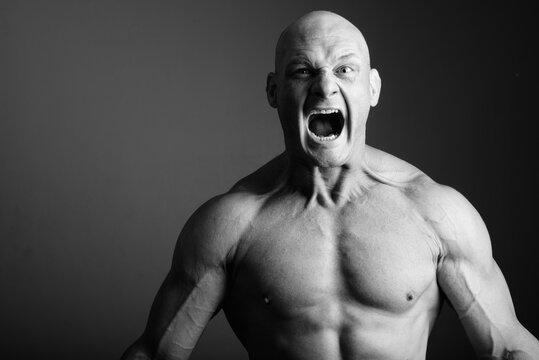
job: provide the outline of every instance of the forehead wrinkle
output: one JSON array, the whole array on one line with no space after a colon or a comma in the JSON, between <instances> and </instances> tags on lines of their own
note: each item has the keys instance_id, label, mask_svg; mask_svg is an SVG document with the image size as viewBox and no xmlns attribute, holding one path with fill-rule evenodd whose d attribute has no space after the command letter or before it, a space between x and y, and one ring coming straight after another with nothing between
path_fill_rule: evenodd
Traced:
<instances>
[{"instance_id":1,"label":"forehead wrinkle","mask_svg":"<svg viewBox=\"0 0 539 360\"><path fill-rule=\"evenodd\" d=\"M345 50L343 51L338 51L332 55L330 51L326 52L324 59L329 59L329 64L337 63L344 60L357 60L361 63L362 58L356 51L352 50ZM285 67L292 65L303 64L316 65L317 61L307 54L302 52L298 52L291 55L286 58Z\"/></svg>"},{"instance_id":2,"label":"forehead wrinkle","mask_svg":"<svg viewBox=\"0 0 539 360\"><path fill-rule=\"evenodd\" d=\"M290 49L281 55L281 62L284 67L296 64L310 64L312 65L329 63L329 65L333 65L344 60L356 60L363 65L364 59L363 52L355 47L350 46L348 41L342 48L340 43L329 46L301 46Z\"/></svg>"}]
</instances>

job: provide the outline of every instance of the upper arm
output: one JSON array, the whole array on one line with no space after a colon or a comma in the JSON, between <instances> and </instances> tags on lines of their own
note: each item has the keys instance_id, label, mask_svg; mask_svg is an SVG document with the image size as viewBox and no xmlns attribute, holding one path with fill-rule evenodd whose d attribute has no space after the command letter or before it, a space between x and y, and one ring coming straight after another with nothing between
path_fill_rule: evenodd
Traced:
<instances>
[{"instance_id":1,"label":"upper arm","mask_svg":"<svg viewBox=\"0 0 539 360\"><path fill-rule=\"evenodd\" d=\"M204 205L193 214L184 227L179 236L174 254L171 268L154 301L146 329L143 336L152 353L156 353L158 358L177 359L186 359L194 347L204 328L214 314L218 311L225 296L227 277L227 265L234 252L235 246L239 238L241 216L231 209L223 199L214 199Z\"/></svg>"},{"instance_id":2,"label":"upper arm","mask_svg":"<svg viewBox=\"0 0 539 360\"><path fill-rule=\"evenodd\" d=\"M520 351L536 358L539 356L539 342L521 326L516 317L508 287L500 269L493 258L489 235L485 225L476 210L461 194L450 188L439 186L432 197L436 199L430 219L441 241L443 253L438 268L438 284L457 313L477 354L481 356L502 356L507 353Z\"/></svg>"}]
</instances>

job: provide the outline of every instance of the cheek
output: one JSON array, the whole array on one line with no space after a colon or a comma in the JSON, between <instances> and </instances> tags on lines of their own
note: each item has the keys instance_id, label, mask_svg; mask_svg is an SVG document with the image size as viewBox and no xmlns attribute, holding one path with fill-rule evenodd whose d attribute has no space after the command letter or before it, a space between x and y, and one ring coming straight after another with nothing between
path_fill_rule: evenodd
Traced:
<instances>
[{"instance_id":1,"label":"cheek","mask_svg":"<svg viewBox=\"0 0 539 360\"><path fill-rule=\"evenodd\" d=\"M349 121L348 125L351 133L362 132L365 126L370 109L370 96L367 88L361 87L356 87L351 89L345 93L343 93L348 111Z\"/></svg>"},{"instance_id":2,"label":"cheek","mask_svg":"<svg viewBox=\"0 0 539 360\"><path fill-rule=\"evenodd\" d=\"M362 110L370 108L370 94L369 87L362 83L363 84L348 87L345 92L343 90L343 95L349 106L352 110Z\"/></svg>"},{"instance_id":3,"label":"cheek","mask_svg":"<svg viewBox=\"0 0 539 360\"><path fill-rule=\"evenodd\" d=\"M300 82L291 82L285 84L282 88L280 93L280 97L284 103L293 104L297 104L303 101L306 95L309 87L305 84Z\"/></svg>"}]
</instances>

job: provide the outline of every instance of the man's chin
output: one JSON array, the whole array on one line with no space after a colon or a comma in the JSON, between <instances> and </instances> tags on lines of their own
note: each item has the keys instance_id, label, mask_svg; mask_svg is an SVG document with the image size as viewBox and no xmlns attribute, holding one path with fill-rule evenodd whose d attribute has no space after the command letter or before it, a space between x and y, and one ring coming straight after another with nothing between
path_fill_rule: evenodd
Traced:
<instances>
[{"instance_id":1,"label":"man's chin","mask_svg":"<svg viewBox=\"0 0 539 360\"><path fill-rule=\"evenodd\" d=\"M319 167L326 168L339 167L345 164L348 157L345 153L334 151L323 151L320 150L312 152L307 152L307 155L313 165Z\"/></svg>"}]
</instances>

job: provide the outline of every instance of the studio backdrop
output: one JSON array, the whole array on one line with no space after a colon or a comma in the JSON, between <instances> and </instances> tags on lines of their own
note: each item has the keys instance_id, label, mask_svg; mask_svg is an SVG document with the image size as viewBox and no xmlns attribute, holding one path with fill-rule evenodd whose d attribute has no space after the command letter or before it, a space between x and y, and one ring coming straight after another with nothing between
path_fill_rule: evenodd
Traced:
<instances>
[{"instance_id":1,"label":"studio backdrop","mask_svg":"<svg viewBox=\"0 0 539 360\"><path fill-rule=\"evenodd\" d=\"M529 59L538 41L532 38L531 10L516 2L497 3L425 1L196 1L28 1L0 0L0 335L2 356L11 359L116 359L143 330L153 298L169 268L176 239L188 216L207 199L228 190L234 183L283 151L282 133L276 111L266 103L265 75L273 69L274 46L282 28L309 10L328 9L345 16L362 30L370 47L372 65L383 78L379 105L371 111L367 128L367 143L412 163L440 183L450 185L465 195L481 214L492 237L493 253L509 284L519 319L537 337L539 330L539 311L534 294L538 282L536 220L537 187L532 174L537 170L534 141L536 65ZM446 305L429 341L429 359L474 359L473 352L455 315ZM248 359L221 312L209 325L192 356L194 360Z\"/></svg>"}]
</instances>

